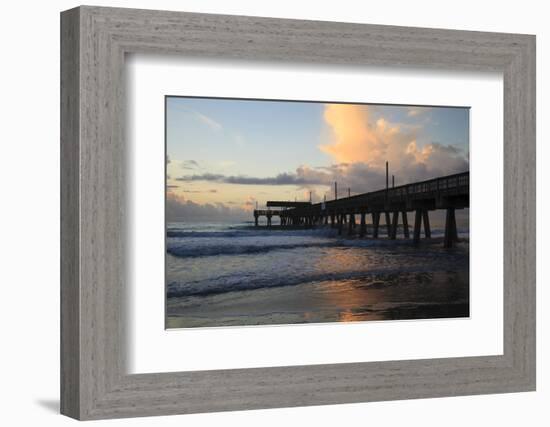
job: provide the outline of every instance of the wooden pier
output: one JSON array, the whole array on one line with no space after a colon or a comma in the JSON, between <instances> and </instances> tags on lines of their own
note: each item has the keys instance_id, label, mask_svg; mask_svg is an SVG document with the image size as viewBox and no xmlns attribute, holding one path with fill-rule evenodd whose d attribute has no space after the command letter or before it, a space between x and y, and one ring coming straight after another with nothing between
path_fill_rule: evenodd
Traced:
<instances>
[{"instance_id":1,"label":"wooden pier","mask_svg":"<svg viewBox=\"0 0 550 427\"><path fill-rule=\"evenodd\" d=\"M415 212L412 237L415 243L419 242L423 230L425 238L431 238L429 211L446 210L444 247L452 247L458 240L455 213L456 209L469 208L469 172L461 173L389 188L387 179L385 189L314 204L307 202L268 201L266 210L254 210L255 223L258 227L258 218L264 215L267 219L267 226L271 227L272 216L279 216L281 227L313 227L317 225L328 225L339 230L337 234L343 234L346 228L348 235L354 234L357 228L356 215L360 216L358 235L367 238L367 216L371 217L372 238L379 238L380 219L383 215L388 239L396 239L400 224L404 239L410 238L407 212ZM271 211L271 207L281 208Z\"/></svg>"}]
</instances>

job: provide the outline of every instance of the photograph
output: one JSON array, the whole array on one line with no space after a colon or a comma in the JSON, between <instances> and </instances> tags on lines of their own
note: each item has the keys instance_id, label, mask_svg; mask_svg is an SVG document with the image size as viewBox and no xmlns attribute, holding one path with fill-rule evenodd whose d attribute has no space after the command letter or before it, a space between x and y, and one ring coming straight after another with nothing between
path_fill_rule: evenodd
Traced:
<instances>
[{"instance_id":1,"label":"photograph","mask_svg":"<svg viewBox=\"0 0 550 427\"><path fill-rule=\"evenodd\" d=\"M166 229L165 257L166 328L185 328L448 318L470 317L469 243L469 108L465 106L428 106L280 100L193 97L165 96L166 191L165 212Z\"/></svg>"}]
</instances>

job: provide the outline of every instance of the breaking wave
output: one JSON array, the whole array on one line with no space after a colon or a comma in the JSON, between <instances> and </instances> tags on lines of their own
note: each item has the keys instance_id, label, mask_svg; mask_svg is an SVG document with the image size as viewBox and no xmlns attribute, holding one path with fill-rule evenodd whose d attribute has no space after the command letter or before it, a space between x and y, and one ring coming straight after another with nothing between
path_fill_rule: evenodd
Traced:
<instances>
[{"instance_id":1,"label":"breaking wave","mask_svg":"<svg viewBox=\"0 0 550 427\"><path fill-rule=\"evenodd\" d=\"M307 248L325 248L338 246L338 242L321 242L317 243L311 242L304 242L302 243L278 244L266 245L252 244L218 245L175 245L167 247L167 252L173 256L185 258L194 258L207 256L230 255L257 254L265 253L280 250L287 250Z\"/></svg>"},{"instance_id":2,"label":"breaking wave","mask_svg":"<svg viewBox=\"0 0 550 427\"><path fill-rule=\"evenodd\" d=\"M332 281L353 280L357 281L358 286L378 288L385 286L393 286L385 281L378 280L376 276L390 274L390 269L379 269L375 270L371 270L367 273L364 271L352 271L329 273L298 274L291 276L267 277L248 277L245 275L232 275L222 276L204 281L198 281L183 283L172 282L167 285L167 297L190 297L194 296L201 297L232 292L255 290L265 288L270 288L292 286L300 285L308 283L314 283ZM402 268L399 273L413 272L416 274L422 273L419 268L410 269ZM395 270L391 270L391 273L395 274Z\"/></svg>"}]
</instances>

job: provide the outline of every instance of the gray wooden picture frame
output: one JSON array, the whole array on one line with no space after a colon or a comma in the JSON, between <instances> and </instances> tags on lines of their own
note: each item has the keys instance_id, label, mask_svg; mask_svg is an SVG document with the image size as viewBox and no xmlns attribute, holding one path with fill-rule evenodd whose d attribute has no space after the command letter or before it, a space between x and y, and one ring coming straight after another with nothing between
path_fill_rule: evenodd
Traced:
<instances>
[{"instance_id":1,"label":"gray wooden picture frame","mask_svg":"<svg viewBox=\"0 0 550 427\"><path fill-rule=\"evenodd\" d=\"M525 35L262 18L83 6L61 13L61 413L79 420L300 406L535 390L535 36ZM125 171L125 101L124 62L126 53L176 54L191 57L268 60L352 66L371 65L418 67L453 70L486 70L502 72L504 81L504 320L503 355L395 361L129 375L126 370L125 284L126 280Z\"/></svg>"}]
</instances>

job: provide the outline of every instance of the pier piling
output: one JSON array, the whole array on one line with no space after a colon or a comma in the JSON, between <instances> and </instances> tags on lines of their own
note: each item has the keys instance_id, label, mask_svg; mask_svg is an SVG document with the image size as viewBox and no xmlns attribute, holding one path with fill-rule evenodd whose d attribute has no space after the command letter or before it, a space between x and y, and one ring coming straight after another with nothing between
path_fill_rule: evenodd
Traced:
<instances>
[{"instance_id":1,"label":"pier piling","mask_svg":"<svg viewBox=\"0 0 550 427\"><path fill-rule=\"evenodd\" d=\"M420 240L421 226L422 215L422 211L418 208L415 213L415 219L413 236L413 240L415 244L418 244Z\"/></svg>"},{"instance_id":2,"label":"pier piling","mask_svg":"<svg viewBox=\"0 0 550 427\"><path fill-rule=\"evenodd\" d=\"M423 210L423 218L425 237L427 238L431 238L431 231L430 227L428 211L427 210Z\"/></svg>"},{"instance_id":3,"label":"pier piling","mask_svg":"<svg viewBox=\"0 0 550 427\"><path fill-rule=\"evenodd\" d=\"M392 225L391 227L390 213L387 211L384 212L385 216L385 219L387 231L387 234L388 238L391 238L392 231L391 229Z\"/></svg>"},{"instance_id":4,"label":"pier piling","mask_svg":"<svg viewBox=\"0 0 550 427\"><path fill-rule=\"evenodd\" d=\"M360 237L364 237L366 234L366 214L365 212L361 212L360 217L360 234L359 232Z\"/></svg>"},{"instance_id":5,"label":"pier piling","mask_svg":"<svg viewBox=\"0 0 550 427\"><path fill-rule=\"evenodd\" d=\"M354 219L355 215L352 213L349 214L348 230L348 234L350 237L353 233L354 224L355 220Z\"/></svg>"},{"instance_id":6,"label":"pier piling","mask_svg":"<svg viewBox=\"0 0 550 427\"><path fill-rule=\"evenodd\" d=\"M408 223L407 212L405 211L402 212L402 216L403 230L404 238L409 239L409 228Z\"/></svg>"},{"instance_id":7,"label":"pier piling","mask_svg":"<svg viewBox=\"0 0 550 427\"><path fill-rule=\"evenodd\" d=\"M397 236L398 220L399 214L400 213L396 211L394 212L393 213L392 221L391 234L390 239L395 240Z\"/></svg>"},{"instance_id":8,"label":"pier piling","mask_svg":"<svg viewBox=\"0 0 550 427\"><path fill-rule=\"evenodd\" d=\"M380 213L378 212L374 212L372 213L373 231L373 238L377 239L379 234L379 227Z\"/></svg>"},{"instance_id":9,"label":"pier piling","mask_svg":"<svg viewBox=\"0 0 550 427\"><path fill-rule=\"evenodd\" d=\"M446 219L444 239L444 247L449 248L453 247L456 242L458 242L458 236L456 224L455 211L455 207L451 207L446 209Z\"/></svg>"}]
</instances>

